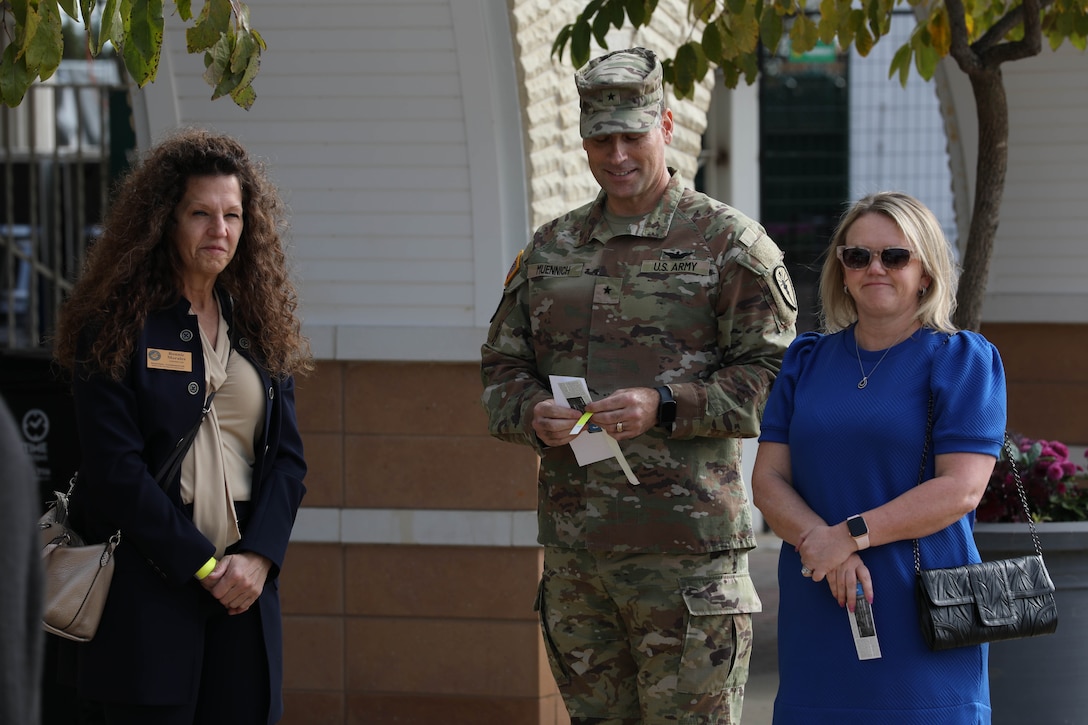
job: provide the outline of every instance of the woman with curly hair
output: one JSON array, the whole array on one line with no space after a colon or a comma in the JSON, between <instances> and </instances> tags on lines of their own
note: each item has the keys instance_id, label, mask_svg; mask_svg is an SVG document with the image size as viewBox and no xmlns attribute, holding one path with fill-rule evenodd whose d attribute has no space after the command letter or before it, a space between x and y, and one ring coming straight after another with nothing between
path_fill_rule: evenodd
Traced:
<instances>
[{"instance_id":1,"label":"woman with curly hair","mask_svg":"<svg viewBox=\"0 0 1088 725\"><path fill-rule=\"evenodd\" d=\"M283 250L285 207L263 169L235 139L203 130L181 130L153 147L121 183L97 241L59 319L55 356L71 372L82 460L71 504L72 523L90 541L103 541L120 528L122 534L111 589L97 634L91 642L76 645L76 686L88 721L114 724L275 723L282 714L282 634L277 579L304 487L306 467L294 410L294 375L308 372L313 364L296 315L297 301ZM155 477L180 441L208 411L178 471L160 486Z\"/></svg>"}]
</instances>

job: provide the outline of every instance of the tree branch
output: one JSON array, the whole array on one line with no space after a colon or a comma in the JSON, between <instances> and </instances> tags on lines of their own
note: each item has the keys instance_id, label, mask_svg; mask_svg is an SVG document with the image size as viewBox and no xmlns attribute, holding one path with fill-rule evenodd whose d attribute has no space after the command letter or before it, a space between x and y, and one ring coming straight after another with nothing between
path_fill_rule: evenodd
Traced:
<instances>
[{"instance_id":1,"label":"tree branch","mask_svg":"<svg viewBox=\"0 0 1088 725\"><path fill-rule=\"evenodd\" d=\"M1040 54L1042 46L1041 21L1040 16L1043 10L1053 4L1055 0L1023 0L1023 4L1010 11L991 26L972 46L984 65L991 67L996 67L1007 61L1012 61ZM1003 42L1006 35L1022 23L1023 25L1023 40Z\"/></svg>"},{"instance_id":2,"label":"tree branch","mask_svg":"<svg viewBox=\"0 0 1088 725\"><path fill-rule=\"evenodd\" d=\"M949 16L950 32L950 46L949 53L963 72L969 76L982 69L982 59L977 53L975 48L969 41L969 36L967 31L965 9L962 0L946 0L946 8Z\"/></svg>"}]
</instances>

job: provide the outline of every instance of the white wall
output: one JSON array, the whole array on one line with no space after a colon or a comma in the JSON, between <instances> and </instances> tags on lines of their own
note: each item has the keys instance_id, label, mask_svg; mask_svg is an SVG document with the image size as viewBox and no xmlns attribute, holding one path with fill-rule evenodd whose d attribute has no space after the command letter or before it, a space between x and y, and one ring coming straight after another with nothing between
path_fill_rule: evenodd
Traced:
<instances>
[{"instance_id":1,"label":"white wall","mask_svg":"<svg viewBox=\"0 0 1088 725\"><path fill-rule=\"evenodd\" d=\"M253 10L253 23L269 44L255 86L259 98L248 113L226 99L210 102L210 88L202 81L203 59L186 54L180 22L169 23L159 80L140 94L137 112L141 147L175 125L202 124L237 136L253 153L266 159L291 208L293 254L300 283L301 312L316 355L323 359L477 360L489 318L497 301L506 266L495 241L511 235L524 240L528 230L518 97L506 5L486 0L310 0L303 6L292 0L264 0Z\"/></svg>"},{"instance_id":2,"label":"white wall","mask_svg":"<svg viewBox=\"0 0 1088 725\"><path fill-rule=\"evenodd\" d=\"M1066 45L1053 53L1045 43L1040 56L1004 64L1003 75L1009 103L1009 165L983 314L985 322L1088 322L1088 140L1083 131L1084 119L1088 114L1088 55ZM945 70L950 92L941 102L955 111L952 144L960 144L966 178L966 204L957 204L968 213L975 184L977 156L977 118L970 85L965 75L948 60ZM960 219L961 236L966 234L967 219Z\"/></svg>"}]
</instances>

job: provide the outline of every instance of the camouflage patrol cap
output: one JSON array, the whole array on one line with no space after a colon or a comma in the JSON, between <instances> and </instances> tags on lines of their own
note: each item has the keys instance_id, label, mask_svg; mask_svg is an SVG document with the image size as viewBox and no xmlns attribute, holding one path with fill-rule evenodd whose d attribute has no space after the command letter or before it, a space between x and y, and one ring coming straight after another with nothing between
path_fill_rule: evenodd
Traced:
<instances>
[{"instance_id":1,"label":"camouflage patrol cap","mask_svg":"<svg viewBox=\"0 0 1088 725\"><path fill-rule=\"evenodd\" d=\"M574 75L580 99L580 133L582 138L613 133L645 133L660 125L663 105L662 68L653 52L645 48L638 47L612 52L596 58Z\"/></svg>"}]
</instances>

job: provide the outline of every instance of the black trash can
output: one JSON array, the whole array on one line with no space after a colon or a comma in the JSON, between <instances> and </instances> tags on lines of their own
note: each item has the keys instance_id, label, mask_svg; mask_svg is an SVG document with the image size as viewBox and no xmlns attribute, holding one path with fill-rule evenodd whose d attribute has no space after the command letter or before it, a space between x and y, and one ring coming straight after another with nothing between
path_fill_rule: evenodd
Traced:
<instances>
[{"instance_id":1,"label":"black trash can","mask_svg":"<svg viewBox=\"0 0 1088 725\"><path fill-rule=\"evenodd\" d=\"M70 386L57 369L47 352L2 352L0 356L0 391L20 429L29 455L35 468L39 490L39 497L43 505L50 499L53 490L67 490L68 483L79 463L79 445Z\"/></svg>"},{"instance_id":2,"label":"black trash can","mask_svg":"<svg viewBox=\"0 0 1088 725\"><path fill-rule=\"evenodd\" d=\"M70 386L54 365L49 354L44 351L12 352L3 350L0 354L0 393L15 419L36 472L36 482L42 513L54 490L67 490L69 481L79 464L80 453ZM73 644L47 633L42 682L42 725L68 725L76 721L76 701L74 688L65 683L69 678L61 674L62 662L70 662Z\"/></svg>"}]
</instances>

